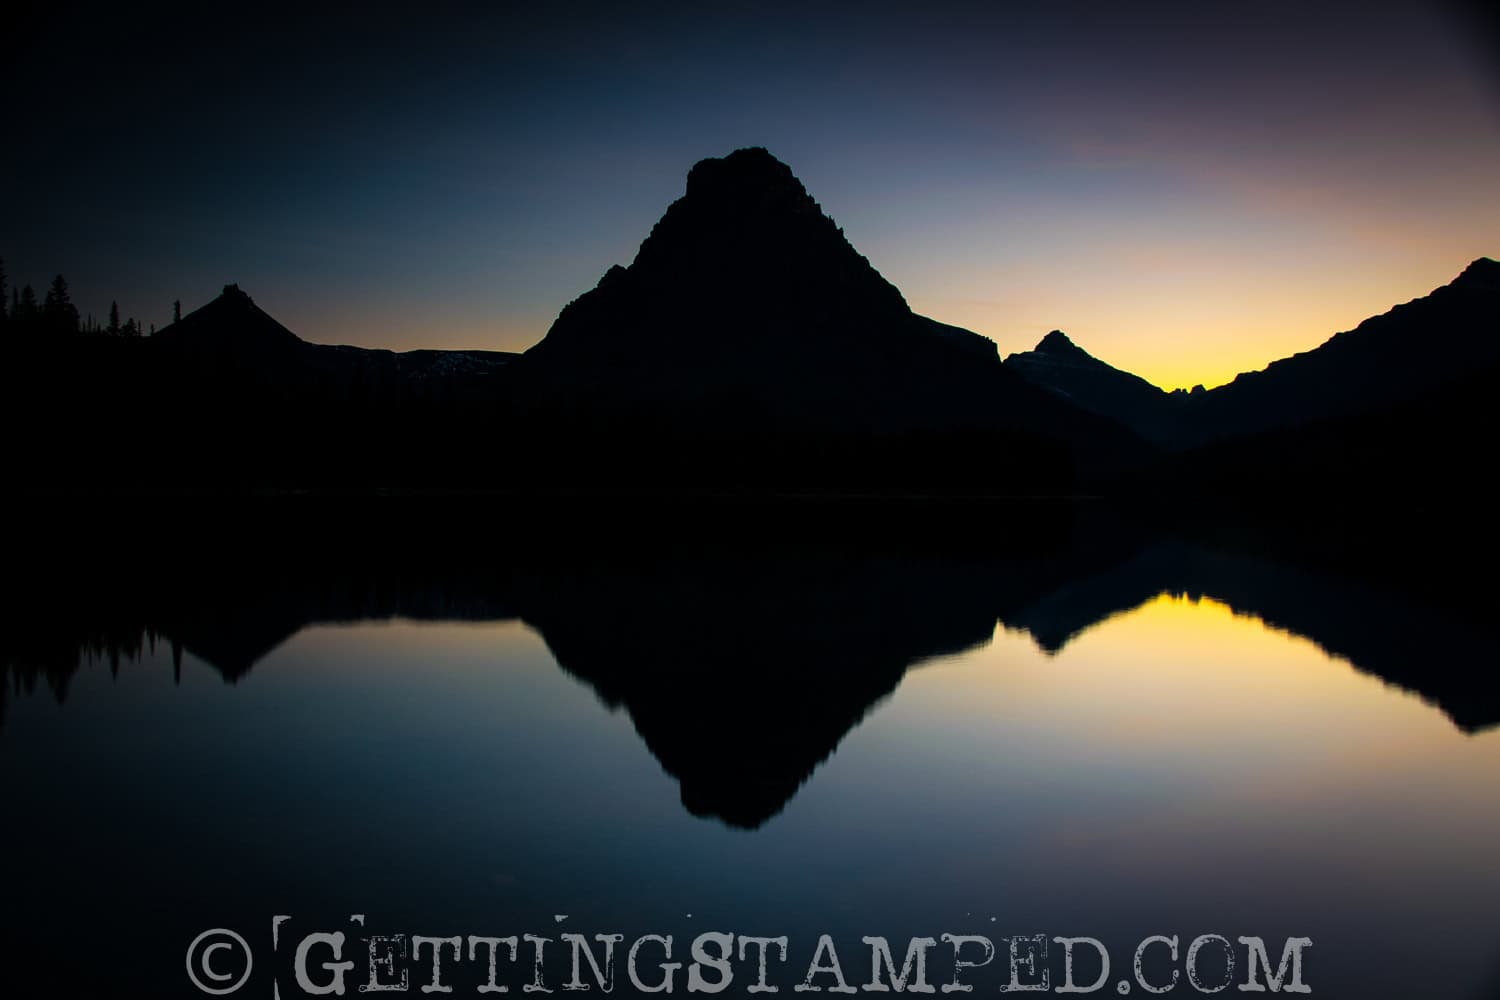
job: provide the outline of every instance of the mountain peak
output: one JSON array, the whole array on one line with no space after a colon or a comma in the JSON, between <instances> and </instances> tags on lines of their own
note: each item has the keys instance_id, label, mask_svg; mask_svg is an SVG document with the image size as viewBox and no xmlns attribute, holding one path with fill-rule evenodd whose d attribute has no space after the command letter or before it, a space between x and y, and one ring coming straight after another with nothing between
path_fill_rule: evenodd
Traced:
<instances>
[{"instance_id":1,"label":"mountain peak","mask_svg":"<svg viewBox=\"0 0 1500 1000\"><path fill-rule=\"evenodd\" d=\"M1168 394L1138 376L1118 369L1080 349L1062 330L1052 330L1030 351L1011 354L1003 363L1027 381L1066 399L1083 410L1118 421L1146 439L1160 443L1170 438L1173 418Z\"/></svg>"},{"instance_id":2,"label":"mountain peak","mask_svg":"<svg viewBox=\"0 0 1500 1000\"><path fill-rule=\"evenodd\" d=\"M528 352L534 360L559 352L574 356L586 351L600 364L631 363L713 354L731 368L752 351L768 360L773 352L789 351L806 362L809 350L844 351L888 334L904 339L920 328L903 297L849 242L788 167L763 147L749 147L697 162L688 172L685 193L669 205L627 267L610 267L596 287L565 307L543 341Z\"/></svg>"},{"instance_id":3,"label":"mountain peak","mask_svg":"<svg viewBox=\"0 0 1500 1000\"><path fill-rule=\"evenodd\" d=\"M1079 347L1064 333L1060 330L1052 330L1034 347L1036 352L1057 356L1080 357L1090 357L1083 349Z\"/></svg>"},{"instance_id":4,"label":"mountain peak","mask_svg":"<svg viewBox=\"0 0 1500 1000\"><path fill-rule=\"evenodd\" d=\"M788 194L808 197L806 190L787 165L779 160L763 147L748 147L736 150L721 158L706 158L699 161L690 169L687 180L687 196L701 198L742 197L770 191L783 190Z\"/></svg>"},{"instance_id":5,"label":"mountain peak","mask_svg":"<svg viewBox=\"0 0 1500 1000\"><path fill-rule=\"evenodd\" d=\"M801 257L803 265L838 262L842 266L866 271L891 292L895 292L844 239L842 232L822 210L790 168L761 146L738 149L723 157L699 160L689 171L684 195L672 203L642 245L631 270L689 266L717 270L727 265L750 270L786 270L790 257Z\"/></svg>"},{"instance_id":6,"label":"mountain peak","mask_svg":"<svg viewBox=\"0 0 1500 1000\"><path fill-rule=\"evenodd\" d=\"M1481 257L1476 259L1466 267L1464 271L1454 280L1453 285L1465 287L1481 287L1500 286L1500 261L1487 257Z\"/></svg>"},{"instance_id":7,"label":"mountain peak","mask_svg":"<svg viewBox=\"0 0 1500 1000\"><path fill-rule=\"evenodd\" d=\"M233 282L225 285L220 295L159 332L157 336L166 342L184 345L204 345L213 344L240 349L249 347L283 349L304 343L297 336L256 305L250 295Z\"/></svg>"},{"instance_id":8,"label":"mountain peak","mask_svg":"<svg viewBox=\"0 0 1500 1000\"><path fill-rule=\"evenodd\" d=\"M253 299L236 284L232 283L224 286L219 299L227 303L254 306Z\"/></svg>"}]
</instances>

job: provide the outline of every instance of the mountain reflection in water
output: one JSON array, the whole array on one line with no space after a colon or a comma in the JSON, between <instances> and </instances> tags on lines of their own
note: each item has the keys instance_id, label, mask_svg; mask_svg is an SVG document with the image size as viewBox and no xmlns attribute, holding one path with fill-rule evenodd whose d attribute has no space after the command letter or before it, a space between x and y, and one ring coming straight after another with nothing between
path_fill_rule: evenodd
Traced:
<instances>
[{"instance_id":1,"label":"mountain reflection in water","mask_svg":"<svg viewBox=\"0 0 1500 1000\"><path fill-rule=\"evenodd\" d=\"M128 518L130 529L36 531L17 545L6 603L0 778L10 812L0 845L10 859L3 933L39 972L67 965L65 927L83 911L102 920L93 967L125 982L180 996L183 946L205 927L257 928L276 913L337 925L359 911L389 930L480 933L550 925L557 913L587 931L695 933L696 925L795 936L964 932L1092 934L1124 954L1148 933L1310 935L1308 979L1320 996L1468 998L1494 974L1491 902L1500 888L1497 713L1486 602L1397 543L1347 550L1273 530L1252 540L1164 530L1089 505L830 505L784 514L704 509L670 517L444 508L423 516L321 517L317 506L239 510L185 530L173 515Z\"/></svg>"}]
</instances>

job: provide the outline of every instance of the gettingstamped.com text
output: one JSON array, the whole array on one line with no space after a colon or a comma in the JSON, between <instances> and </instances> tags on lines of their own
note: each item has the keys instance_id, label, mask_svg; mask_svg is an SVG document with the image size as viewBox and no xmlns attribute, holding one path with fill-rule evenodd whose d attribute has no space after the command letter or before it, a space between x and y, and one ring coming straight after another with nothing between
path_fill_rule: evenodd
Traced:
<instances>
[{"instance_id":1,"label":"gettingstamped.com text","mask_svg":"<svg viewBox=\"0 0 1500 1000\"><path fill-rule=\"evenodd\" d=\"M563 932L560 926L543 933L443 935L367 929L364 915L356 914L342 927L297 928L289 916L274 916L258 957L246 935L225 927L199 933L186 948L187 979L204 995L219 996L252 991L274 998L381 993L480 995L590 992L628 995L688 993L739 996L780 993L1051 994L1171 995L1261 993L1311 994L1303 966L1311 938L1166 933L1144 936L1116 954L1097 937L1033 933L999 936L947 932L893 939L884 936L752 935L713 930L687 935L667 933Z\"/></svg>"}]
</instances>

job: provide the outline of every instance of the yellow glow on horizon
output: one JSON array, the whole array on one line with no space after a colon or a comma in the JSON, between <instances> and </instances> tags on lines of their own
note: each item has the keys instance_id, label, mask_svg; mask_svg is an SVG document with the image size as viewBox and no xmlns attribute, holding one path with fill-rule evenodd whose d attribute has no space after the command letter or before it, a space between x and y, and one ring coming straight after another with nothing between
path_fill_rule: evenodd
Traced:
<instances>
[{"instance_id":1,"label":"yellow glow on horizon","mask_svg":"<svg viewBox=\"0 0 1500 1000\"><path fill-rule=\"evenodd\" d=\"M1212 248L1112 239L1092 231L1063 232L1069 264L1060 267L1051 250L989 260L973 233L955 234L950 252L967 258L961 266L935 252L940 243L906 250L884 246L872 261L904 294L915 312L989 337L1003 356L1032 349L1049 330L1060 329L1095 358L1165 389L1219 386L1285 357L1316 348L1336 334L1451 282L1475 257L1500 255L1492 237L1463 231L1448 242L1413 240L1394 250L1381 244L1361 257L1332 245L1245 248L1240 257L1223 258ZM582 287L545 301L451 301L414 327L414 307L353 309L306 301L268 301L262 305L301 337L313 342L393 350L446 349L522 352L542 340L560 311ZM1476 209L1481 224L1496 213L1494 209Z\"/></svg>"},{"instance_id":2,"label":"yellow glow on horizon","mask_svg":"<svg viewBox=\"0 0 1500 1000\"><path fill-rule=\"evenodd\" d=\"M1336 334L1451 282L1484 249L1478 249L1460 260L1445 252L1380 268L1298 273L1293 269L1237 273L1178 259L1109 275L1090 273L1063 277L1031 268L992 282L990 298L966 298L957 283L943 283L924 296L908 298L916 312L983 334L996 342L1002 356L1032 349L1049 330L1061 329L1081 348L1115 368L1133 373L1166 390L1225 384L1241 373L1262 370L1271 362L1316 348Z\"/></svg>"}]
</instances>

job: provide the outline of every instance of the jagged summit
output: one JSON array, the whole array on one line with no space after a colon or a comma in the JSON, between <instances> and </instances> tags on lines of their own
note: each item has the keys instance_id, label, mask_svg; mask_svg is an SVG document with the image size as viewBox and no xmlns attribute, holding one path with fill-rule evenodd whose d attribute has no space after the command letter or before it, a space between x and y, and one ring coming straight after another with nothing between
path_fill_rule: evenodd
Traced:
<instances>
[{"instance_id":1,"label":"jagged summit","mask_svg":"<svg viewBox=\"0 0 1500 1000\"><path fill-rule=\"evenodd\" d=\"M235 283L225 285L219 297L229 303L253 306L253 299Z\"/></svg>"},{"instance_id":2,"label":"jagged summit","mask_svg":"<svg viewBox=\"0 0 1500 1000\"><path fill-rule=\"evenodd\" d=\"M690 169L687 179L687 196L729 199L739 197L755 197L767 192L781 191L790 196L811 198L788 165L779 160L763 147L746 147L719 158L706 158L698 162Z\"/></svg>"},{"instance_id":3,"label":"jagged summit","mask_svg":"<svg viewBox=\"0 0 1500 1000\"><path fill-rule=\"evenodd\" d=\"M680 312L699 307L717 310L733 302L736 316L716 318L716 326L738 317L764 327L767 311L807 308L837 309L848 318L874 319L911 313L901 293L849 244L840 228L826 216L788 166L760 147L737 150L724 157L700 160L689 171L684 195L671 204L642 245L628 268L611 268L600 284L621 293L659 298L669 290L667 305L682 305Z\"/></svg>"},{"instance_id":4,"label":"jagged summit","mask_svg":"<svg viewBox=\"0 0 1500 1000\"><path fill-rule=\"evenodd\" d=\"M184 317L184 321L191 316L197 315L205 310L210 310L220 315L226 315L237 313L248 316L255 314L266 315L255 303L252 297L236 283L230 283L223 286L221 293L203 306Z\"/></svg>"}]
</instances>

